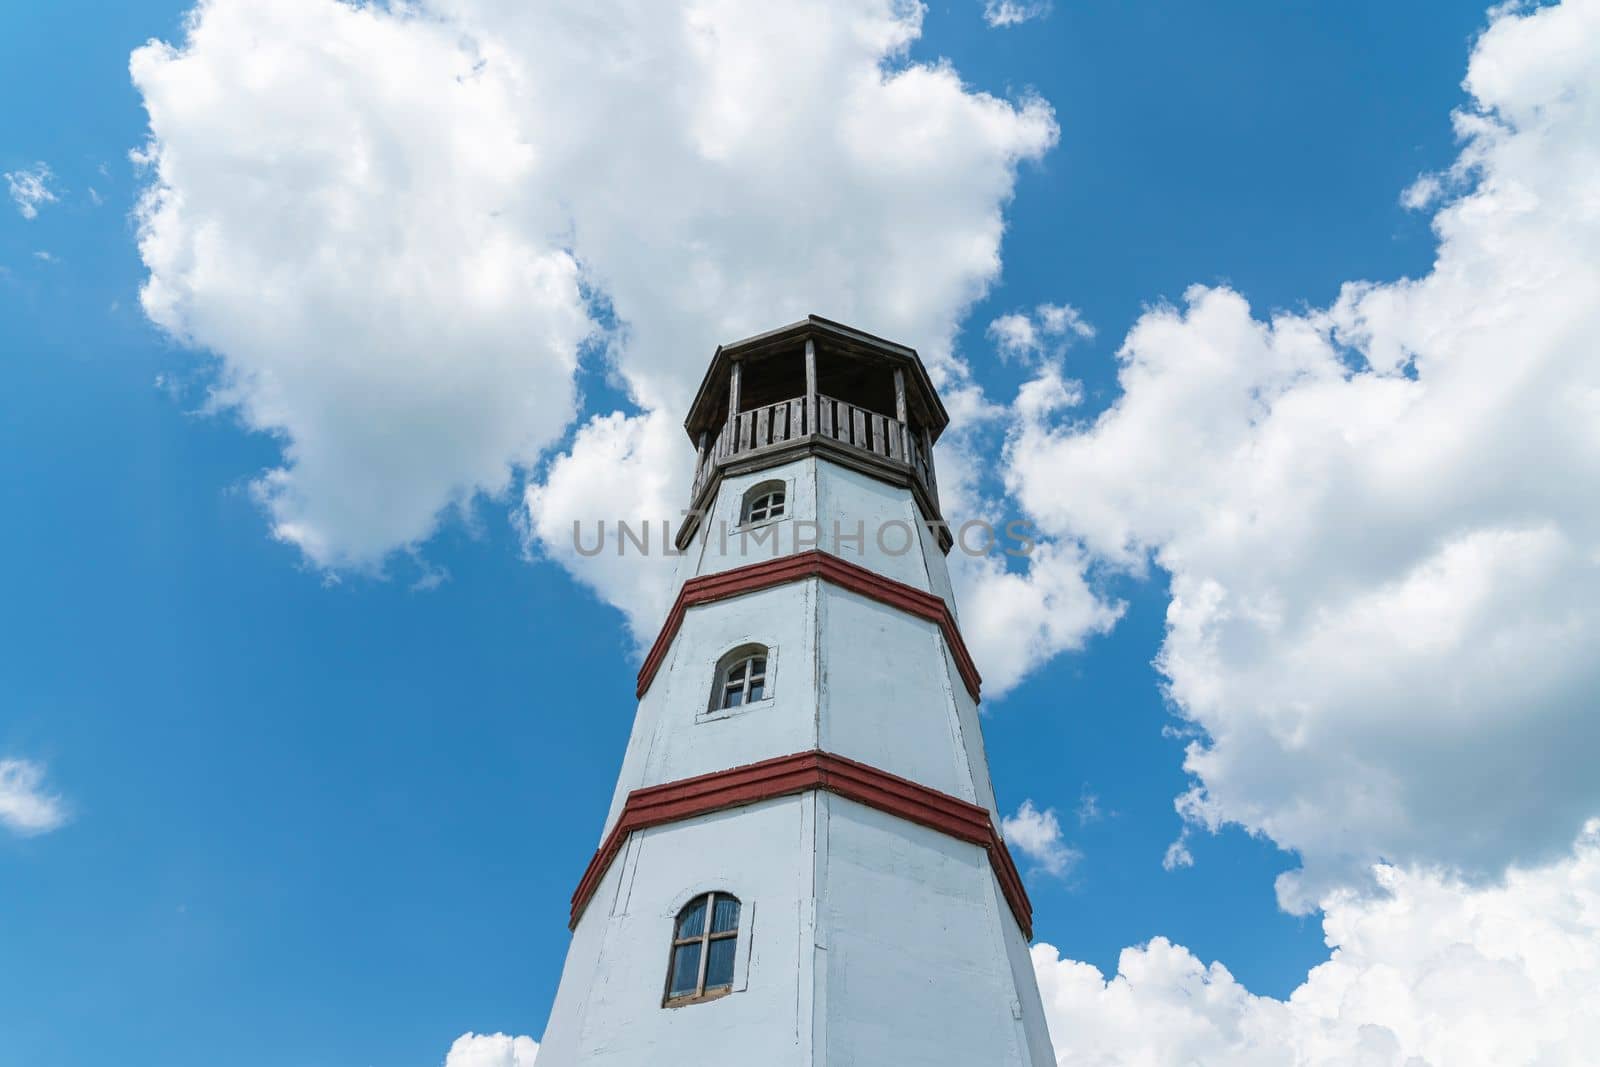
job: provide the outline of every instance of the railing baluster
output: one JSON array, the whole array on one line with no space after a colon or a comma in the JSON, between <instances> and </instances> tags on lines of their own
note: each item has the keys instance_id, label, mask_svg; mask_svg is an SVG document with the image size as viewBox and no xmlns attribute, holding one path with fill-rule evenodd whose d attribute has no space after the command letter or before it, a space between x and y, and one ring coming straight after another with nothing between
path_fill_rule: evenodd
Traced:
<instances>
[{"instance_id":1,"label":"railing baluster","mask_svg":"<svg viewBox=\"0 0 1600 1067\"><path fill-rule=\"evenodd\" d=\"M904 463L937 507L938 493L932 455L931 436L925 427L914 429L903 421L817 392L813 408L806 396L781 401L732 415L705 450L705 461L697 464L692 481L695 495L719 474L720 468L735 456L811 435L826 438L890 460Z\"/></svg>"}]
</instances>

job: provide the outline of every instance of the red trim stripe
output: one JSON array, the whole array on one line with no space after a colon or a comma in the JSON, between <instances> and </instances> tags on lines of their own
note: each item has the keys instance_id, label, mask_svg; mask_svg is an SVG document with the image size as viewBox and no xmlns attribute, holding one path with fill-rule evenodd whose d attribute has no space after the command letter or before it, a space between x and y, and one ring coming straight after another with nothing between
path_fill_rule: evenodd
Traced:
<instances>
[{"instance_id":1,"label":"red trim stripe","mask_svg":"<svg viewBox=\"0 0 1600 1067\"><path fill-rule=\"evenodd\" d=\"M686 580L657 638L646 657L637 677L636 695L641 698L648 691L678 631L688 608L809 578L816 577L847 590L938 624L965 686L974 701L980 700L981 678L963 640L953 614L942 598L889 578L819 549Z\"/></svg>"},{"instance_id":2,"label":"red trim stripe","mask_svg":"<svg viewBox=\"0 0 1600 1067\"><path fill-rule=\"evenodd\" d=\"M873 767L829 753L813 750L632 791L625 802L623 812L590 862L571 900L570 926L575 927L604 876L632 832L758 801L821 789L987 849L1000 888L1025 937L1032 939L1031 903L1007 847L984 808Z\"/></svg>"}]
</instances>

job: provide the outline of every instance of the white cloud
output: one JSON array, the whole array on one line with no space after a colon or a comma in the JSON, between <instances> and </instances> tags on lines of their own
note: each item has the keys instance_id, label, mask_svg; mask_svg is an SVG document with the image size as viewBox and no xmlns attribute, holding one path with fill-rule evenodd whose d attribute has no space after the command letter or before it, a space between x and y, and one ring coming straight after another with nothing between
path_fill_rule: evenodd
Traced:
<instances>
[{"instance_id":1,"label":"white cloud","mask_svg":"<svg viewBox=\"0 0 1600 1067\"><path fill-rule=\"evenodd\" d=\"M60 796L46 791L44 784L44 767L29 760L9 758L0 760L0 824L18 835L31 836L48 832L58 828L67 821L67 809Z\"/></svg>"},{"instance_id":2,"label":"white cloud","mask_svg":"<svg viewBox=\"0 0 1600 1067\"><path fill-rule=\"evenodd\" d=\"M321 567L376 569L390 552L425 541L442 509L508 488L514 465L532 463L576 413L572 378L578 346L591 327L543 153L530 141L513 90L516 66L435 17L317 0L266 4L212 0L195 9L181 50L154 42L133 53L130 70L150 115L151 142L142 155L154 178L139 207L141 254L150 273L141 295L146 314L173 335L219 357L214 403L282 442L284 462L254 483L277 533Z\"/></svg>"},{"instance_id":3,"label":"white cloud","mask_svg":"<svg viewBox=\"0 0 1600 1067\"><path fill-rule=\"evenodd\" d=\"M1188 846L1188 830L1186 827L1175 840L1169 844L1162 857L1162 866L1164 870L1173 871L1178 869L1192 867L1194 863L1194 858Z\"/></svg>"},{"instance_id":4,"label":"white cloud","mask_svg":"<svg viewBox=\"0 0 1600 1067\"><path fill-rule=\"evenodd\" d=\"M984 19L991 28L1008 27L1048 15L1052 7L1050 0L984 0Z\"/></svg>"},{"instance_id":5,"label":"white cloud","mask_svg":"<svg viewBox=\"0 0 1600 1067\"><path fill-rule=\"evenodd\" d=\"M942 391L953 422L936 448L942 513L957 533L967 521L986 523L996 534L995 549L977 556L958 549L946 556L964 637L982 675L985 699L992 702L1005 696L1038 667L1062 652L1078 650L1093 636L1110 631L1125 605L1103 599L1088 579L1089 562L1075 542L1045 539L1032 523L1020 517L1008 503L984 495L982 478L993 473L995 442L990 439L1007 414L1007 408L990 403L968 379L963 366ZM1057 380L1057 389L1030 382L1026 402L1041 411L1076 401L1075 386ZM967 542L975 548L982 540L976 532Z\"/></svg>"},{"instance_id":6,"label":"white cloud","mask_svg":"<svg viewBox=\"0 0 1600 1067\"><path fill-rule=\"evenodd\" d=\"M528 496L533 548L562 561L626 613L640 642L653 638L670 591L671 569L606 555L579 561L569 551L571 523L616 515L616 493L596 492L601 486L642 486L636 512L676 520L686 503L693 456L676 425L715 345L816 311L917 346L958 414L966 369L951 354L952 338L965 310L995 277L1006 203L1019 165L1046 152L1057 135L1049 108L1035 99L1013 105L967 89L949 66L907 64L903 50L920 31L920 6L881 2L835 4L830 15L735 4L704 7L685 25L675 13L624 33L649 65L634 81L595 85L599 110L639 115L637 137L649 164L591 155L570 197L581 254L628 330L613 354L619 373L645 414L596 417ZM593 80L587 53L545 75L554 82ZM531 18L506 31L509 39L541 40L550 30ZM940 446L941 487L956 481L945 465L960 462L952 444ZM658 83L684 87L672 98L653 91ZM659 48L686 35L686 47ZM977 651L987 678L992 664Z\"/></svg>"},{"instance_id":7,"label":"white cloud","mask_svg":"<svg viewBox=\"0 0 1600 1067\"><path fill-rule=\"evenodd\" d=\"M1036 311L1044 333L1051 336L1063 336L1070 334L1082 339L1089 339L1095 336L1095 328L1084 319L1078 309L1070 305L1047 304L1040 304Z\"/></svg>"},{"instance_id":8,"label":"white cloud","mask_svg":"<svg viewBox=\"0 0 1600 1067\"><path fill-rule=\"evenodd\" d=\"M1600 824L1591 824L1568 857L1535 869L1513 870L1498 884L1474 887L1435 872L1382 867L1376 875L1385 892L1375 897L1344 893L1325 900L1324 934L1332 953L1285 1001L1250 994L1221 963L1204 964L1186 949L1160 938L1121 953L1117 974L1108 980L1090 964L1061 958L1053 946L1039 943L1032 951L1059 1063L1066 1067L1158 1067L1169 1064L1224 1067L1575 1067L1591 1063L1600 1041L1600 1012L1593 995L1600 986Z\"/></svg>"},{"instance_id":9,"label":"white cloud","mask_svg":"<svg viewBox=\"0 0 1600 1067\"><path fill-rule=\"evenodd\" d=\"M1065 876L1081 858L1081 852L1065 844L1058 817L1053 809L1038 810L1030 799L1025 799L1015 814L1002 818L1002 832L1007 843L1019 849L1041 870L1058 877Z\"/></svg>"},{"instance_id":10,"label":"white cloud","mask_svg":"<svg viewBox=\"0 0 1600 1067\"><path fill-rule=\"evenodd\" d=\"M1046 304L1039 305L1031 315L1023 312L1013 312L997 317L988 325L987 334L995 342L997 352L1003 360L1035 358L1045 354L1060 357L1071 339L1089 339L1095 336L1095 328L1084 319L1078 309L1070 305ZM1054 346L1047 346L1047 339L1056 339Z\"/></svg>"},{"instance_id":11,"label":"white cloud","mask_svg":"<svg viewBox=\"0 0 1600 1067\"><path fill-rule=\"evenodd\" d=\"M1085 577L1086 564L1081 552L1070 542L1040 541L1030 554L1025 570L1008 570L1000 555L968 556L958 551L948 557L965 639L982 673L985 698L997 699L1007 694L1035 669L1062 652L1080 649L1090 637L1109 631L1123 612L1123 604L1103 601ZM1004 531L1004 521L991 523L997 531ZM946 508L951 516L971 513ZM992 518L1003 519L997 511Z\"/></svg>"},{"instance_id":12,"label":"white cloud","mask_svg":"<svg viewBox=\"0 0 1600 1067\"><path fill-rule=\"evenodd\" d=\"M1593 713L1600 661L1600 497L1586 489L1600 483L1600 364L1592 356L1600 325L1600 222L1594 176L1600 172L1600 3L1501 9L1475 48L1466 82L1475 104L1456 118L1465 143L1451 183L1458 192L1434 217L1441 244L1433 271L1418 280L1347 286L1332 309L1255 318L1243 297L1225 288L1191 288L1181 308L1158 306L1136 322L1121 351L1121 398L1093 423L1059 422L1053 412L1076 397L1045 370L1035 388L1051 402L1018 404L1019 426L1007 450L1007 483L1049 538L1083 544L1088 561L1139 571L1151 558L1171 576L1168 630L1158 662L1177 710L1202 732L1184 761L1196 784L1179 808L1196 827L1236 823L1301 853L1306 873L1279 883L1286 906L1309 908L1329 886L1360 878L1374 859L1447 864L1479 877L1551 856L1600 805L1600 720Z\"/></svg>"},{"instance_id":13,"label":"white cloud","mask_svg":"<svg viewBox=\"0 0 1600 1067\"><path fill-rule=\"evenodd\" d=\"M1401 204L1409 210L1422 210L1436 202L1443 192L1444 186L1439 176L1432 174L1425 174L1420 176L1401 193Z\"/></svg>"},{"instance_id":14,"label":"white cloud","mask_svg":"<svg viewBox=\"0 0 1600 1067\"><path fill-rule=\"evenodd\" d=\"M181 50L153 43L135 53L131 69L151 115L153 184L141 210L146 312L168 331L220 358L215 403L282 441L285 462L256 483L278 533L322 567L376 568L389 553L424 542L443 509L498 490L556 440L576 412L572 382L577 346L590 328L585 291L603 297L621 325L606 354L644 419L680 416L715 344L817 311L920 346L938 376L955 369L949 346L963 312L997 274L1003 210L1020 163L1043 155L1057 137L1050 108L1034 98L1013 104L966 88L948 64L910 64L904 50L920 32L921 6L898 0L834 0L822 10L733 3L520 5L484 0L439 0L402 11L313 0L267 5L211 0L199 6ZM684 444L631 454L621 476L681 484L690 462ZM615 455L600 435L645 433L628 420L600 419L579 443ZM550 513L528 523L536 537L577 517ZM553 509L565 495L537 489L529 499Z\"/></svg>"},{"instance_id":15,"label":"white cloud","mask_svg":"<svg viewBox=\"0 0 1600 1067\"><path fill-rule=\"evenodd\" d=\"M592 418L578 432L568 451L554 460L542 482L530 485L525 493L526 542L546 557L560 563L601 598L624 612L637 645L650 643L671 605L676 559L664 553L688 503L693 454L685 458L681 425L663 412L633 417L617 412ZM646 534L647 554L639 552L634 542L620 542L619 522L626 522L635 535Z\"/></svg>"},{"instance_id":16,"label":"white cloud","mask_svg":"<svg viewBox=\"0 0 1600 1067\"><path fill-rule=\"evenodd\" d=\"M1101 820L1106 817L1106 813L1101 809L1099 798L1085 786L1075 811L1075 815L1080 826L1084 826Z\"/></svg>"},{"instance_id":17,"label":"white cloud","mask_svg":"<svg viewBox=\"0 0 1600 1067\"><path fill-rule=\"evenodd\" d=\"M444 1067L531 1067L535 1062L539 1045L532 1038L525 1036L510 1036L502 1033L478 1034L468 1032L454 1041L445 1059Z\"/></svg>"},{"instance_id":18,"label":"white cloud","mask_svg":"<svg viewBox=\"0 0 1600 1067\"><path fill-rule=\"evenodd\" d=\"M9 194L22 217L30 220L37 217L39 206L57 202L57 196L50 186L53 175L48 165L39 161L33 167L13 172L6 172L2 175L7 182Z\"/></svg>"},{"instance_id":19,"label":"white cloud","mask_svg":"<svg viewBox=\"0 0 1600 1067\"><path fill-rule=\"evenodd\" d=\"M1019 313L1009 313L993 319L986 332L995 341L997 349L1002 358L1012 358L1028 356L1036 352L1041 344L1032 321L1027 315Z\"/></svg>"}]
</instances>

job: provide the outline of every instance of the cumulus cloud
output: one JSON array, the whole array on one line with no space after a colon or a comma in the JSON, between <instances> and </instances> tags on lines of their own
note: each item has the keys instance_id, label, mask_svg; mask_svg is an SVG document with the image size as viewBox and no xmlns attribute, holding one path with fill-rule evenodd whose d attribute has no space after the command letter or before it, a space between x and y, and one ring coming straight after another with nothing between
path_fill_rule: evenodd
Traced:
<instances>
[{"instance_id":1,"label":"cumulus cloud","mask_svg":"<svg viewBox=\"0 0 1600 1067\"><path fill-rule=\"evenodd\" d=\"M1031 319L1026 315L1018 313L1009 313L998 317L990 322L987 332L1003 358L1030 354L1038 349L1039 339Z\"/></svg>"},{"instance_id":2,"label":"cumulus cloud","mask_svg":"<svg viewBox=\"0 0 1600 1067\"><path fill-rule=\"evenodd\" d=\"M67 821L67 809L60 796L47 791L44 782L45 774L43 766L28 760L9 758L0 760L0 825L21 836L33 836L57 829Z\"/></svg>"},{"instance_id":3,"label":"cumulus cloud","mask_svg":"<svg viewBox=\"0 0 1600 1067\"><path fill-rule=\"evenodd\" d=\"M1086 577L1087 561L1075 544L1040 540L1032 550L1023 569L1009 569L1002 557L992 554L971 557L956 551L948 557L965 639L983 674L985 696L994 700L1006 695L1038 667L1063 652L1080 649L1092 637L1109 631L1124 612L1124 604L1103 599ZM1001 520L1004 513L994 510L992 520ZM996 530L1004 529L1003 523L994 521ZM970 514L965 511L950 511L955 515Z\"/></svg>"},{"instance_id":4,"label":"cumulus cloud","mask_svg":"<svg viewBox=\"0 0 1600 1067\"><path fill-rule=\"evenodd\" d=\"M1050 13L1052 6L1049 0L984 0L984 20L992 28L1002 28L1017 25L1030 20L1044 17Z\"/></svg>"},{"instance_id":5,"label":"cumulus cloud","mask_svg":"<svg viewBox=\"0 0 1600 1067\"><path fill-rule=\"evenodd\" d=\"M50 187L52 172L47 164L38 161L33 167L3 174L11 199L24 219L36 219L40 205L56 202L57 196Z\"/></svg>"},{"instance_id":6,"label":"cumulus cloud","mask_svg":"<svg viewBox=\"0 0 1600 1067\"><path fill-rule=\"evenodd\" d=\"M1002 360L1034 358L1047 353L1059 356L1071 339L1089 339L1095 336L1094 327L1084 319L1078 309L1070 305L1057 305L1045 303L1038 306L1033 313L1013 312L997 317L988 325L987 334L993 341Z\"/></svg>"},{"instance_id":7,"label":"cumulus cloud","mask_svg":"<svg viewBox=\"0 0 1600 1067\"><path fill-rule=\"evenodd\" d=\"M1162 857L1162 866L1164 870L1170 871L1194 866L1194 858L1188 846L1189 830L1186 826L1176 839L1169 844Z\"/></svg>"},{"instance_id":8,"label":"cumulus cloud","mask_svg":"<svg viewBox=\"0 0 1600 1067\"><path fill-rule=\"evenodd\" d=\"M1002 817L1002 831L1006 842L1022 851L1034 864L1036 868L1058 877L1066 875L1081 858L1081 853L1064 842L1058 817L1054 809L1038 810L1031 799L1025 799L1014 815Z\"/></svg>"},{"instance_id":9,"label":"cumulus cloud","mask_svg":"<svg viewBox=\"0 0 1600 1067\"><path fill-rule=\"evenodd\" d=\"M997 274L1004 213L1019 165L1046 152L1057 136L1051 111L1042 101L1005 102L965 87L950 66L907 63L903 52L920 31L921 7L896 3L838 3L830 15L733 4L704 8L684 27L678 15L652 15L633 51L651 65L634 80L594 86L607 112L636 114L649 165L592 151L570 197L582 257L628 330L611 355L641 414L596 416L527 494L532 549L560 560L625 612L641 642L654 636L670 592L671 569L607 553L579 561L569 550L571 526L616 512L615 497L597 486L643 485L639 510L676 520L687 499L693 457L676 425L715 345L816 311L917 346L959 420L967 407L982 409L951 346L960 317ZM961 456L953 438L940 448L941 486L956 484ZM547 72L552 81L592 79L590 56ZM549 28L526 15L507 37L539 41ZM1009 669L979 650L979 664L1000 692ZM996 640L1006 654L1026 660L1040 645L1029 633L1019 645ZM1032 626L1059 637L1068 627L1066 612L1058 622L1038 618ZM684 87L670 99L651 88L662 81ZM985 574L1004 582L1003 570L974 571L974 587ZM662 49L658 42L681 39L685 46Z\"/></svg>"},{"instance_id":10,"label":"cumulus cloud","mask_svg":"<svg viewBox=\"0 0 1600 1067\"><path fill-rule=\"evenodd\" d=\"M1376 896L1340 893L1325 900L1324 931L1331 953L1285 1001L1252 994L1220 963L1205 964L1188 950L1161 938L1122 951L1116 975L1107 978L1093 965L1062 958L1053 946L1039 943L1031 950L1059 1063L1066 1067L1157 1067L1169 1064L1224 1067L1577 1067L1591 1062L1600 1040L1600 1015L1592 994L1600 985L1600 824L1591 823L1568 856L1547 866L1513 870L1493 885L1471 886L1435 871L1381 867L1375 873L1383 892Z\"/></svg>"},{"instance_id":11,"label":"cumulus cloud","mask_svg":"<svg viewBox=\"0 0 1600 1067\"><path fill-rule=\"evenodd\" d=\"M1600 662L1600 498L1587 488L1600 483L1600 368L1592 349L1600 328L1600 228L1594 176L1600 172L1600 4L1585 2L1533 9L1500 8L1475 47L1466 80L1473 104L1455 117L1464 145L1434 222L1440 244L1434 268L1421 279L1347 285L1332 308L1256 317L1240 293L1195 286L1178 306L1157 306L1138 320L1121 349L1121 398L1094 421L1070 421L1075 394L1048 368L1032 386L1045 402L1021 403L1007 453L1007 483L1046 536L1082 545L1089 562L1139 572L1152 560L1169 575L1171 599L1159 665L1175 708L1199 731L1184 760L1195 786L1178 803L1191 826L1242 825L1302 854L1305 873L1279 883L1287 907L1311 908L1329 886L1360 878L1374 859L1449 865L1479 877L1554 854L1600 806L1600 719L1593 714Z\"/></svg>"},{"instance_id":12,"label":"cumulus cloud","mask_svg":"<svg viewBox=\"0 0 1600 1067\"><path fill-rule=\"evenodd\" d=\"M528 492L530 547L564 562L637 621L660 601L660 579L564 552L570 521L599 515L560 510L590 500L571 485L604 461L610 482L661 486L673 517L684 501L691 454L663 420L679 418L715 344L818 311L919 346L939 379L961 370L950 349L960 318L998 273L1003 216L1019 164L1040 157L1057 139L1051 108L1033 97L1012 103L968 88L948 63L910 63L905 51L921 31L922 6L898 0L833 0L820 9L732 3L519 5L483 0L435 0L402 8L301 0L269 5L207 0L194 11L181 47L152 43L133 54L132 74L150 112L149 186L139 212L147 314L176 337L217 355L213 406L282 441L283 462L255 482L276 532L321 567L377 569L390 553L424 543L445 510L500 491L563 435L577 411L572 375L599 299L618 327L604 338L604 360L636 410L592 419Z\"/></svg>"},{"instance_id":13,"label":"cumulus cloud","mask_svg":"<svg viewBox=\"0 0 1600 1067\"><path fill-rule=\"evenodd\" d=\"M677 559L667 554L688 502L692 461L673 464L669 458L682 458L683 433L679 422L661 411L637 417L618 412L594 417L579 430L569 449L552 462L542 481L528 485L525 494L525 540L547 558L558 562L604 600L622 610L637 644L648 644L670 608ZM623 541L622 523L637 537L643 536L647 549L640 551L635 540Z\"/></svg>"},{"instance_id":14,"label":"cumulus cloud","mask_svg":"<svg viewBox=\"0 0 1600 1067\"><path fill-rule=\"evenodd\" d=\"M133 53L130 70L149 112L150 142L139 156L152 177L138 209L140 252L149 273L140 297L150 318L177 338L217 355L213 404L282 442L283 463L254 482L276 532L320 567L376 570L389 553L427 539L441 510L508 489L515 465L532 463L576 414L573 378L578 346L592 330L564 218L513 93L514 67L455 27L419 12L310 0L267 4L209 0L192 12L182 47L153 42Z\"/></svg>"},{"instance_id":15,"label":"cumulus cloud","mask_svg":"<svg viewBox=\"0 0 1600 1067\"><path fill-rule=\"evenodd\" d=\"M1420 176L1401 193L1401 204L1409 210L1422 210L1435 202L1443 191L1443 184L1439 176L1431 174L1425 174Z\"/></svg>"},{"instance_id":16,"label":"cumulus cloud","mask_svg":"<svg viewBox=\"0 0 1600 1067\"><path fill-rule=\"evenodd\" d=\"M510 1036L502 1033L478 1034L468 1032L454 1041L445 1059L444 1067L533 1067L539 1046L532 1038L525 1036Z\"/></svg>"},{"instance_id":17,"label":"cumulus cloud","mask_svg":"<svg viewBox=\"0 0 1600 1067\"><path fill-rule=\"evenodd\" d=\"M1072 335L1085 340L1095 336L1095 328L1084 319L1080 311L1071 305L1055 305L1046 303L1039 305L1035 312L1046 335L1053 336Z\"/></svg>"}]
</instances>

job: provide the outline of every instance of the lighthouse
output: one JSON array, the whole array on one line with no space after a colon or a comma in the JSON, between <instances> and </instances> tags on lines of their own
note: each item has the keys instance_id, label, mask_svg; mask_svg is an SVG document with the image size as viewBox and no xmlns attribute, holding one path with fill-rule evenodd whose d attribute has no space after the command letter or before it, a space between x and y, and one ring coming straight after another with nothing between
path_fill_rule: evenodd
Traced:
<instances>
[{"instance_id":1,"label":"lighthouse","mask_svg":"<svg viewBox=\"0 0 1600 1067\"><path fill-rule=\"evenodd\" d=\"M697 456L687 516L674 533L680 557L675 600L637 674L637 714L596 852L575 879L569 950L539 1054L540 1067L846 1067L1055 1065L1029 954L1031 905L1001 832L979 721L980 679L964 642L945 559L954 542L941 510L932 449L949 418L915 350L813 315L803 321L717 348L684 423Z\"/></svg>"}]
</instances>

